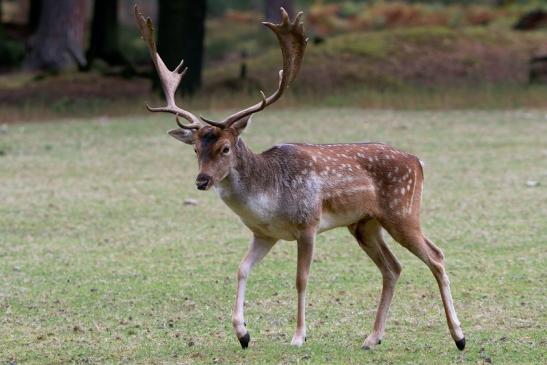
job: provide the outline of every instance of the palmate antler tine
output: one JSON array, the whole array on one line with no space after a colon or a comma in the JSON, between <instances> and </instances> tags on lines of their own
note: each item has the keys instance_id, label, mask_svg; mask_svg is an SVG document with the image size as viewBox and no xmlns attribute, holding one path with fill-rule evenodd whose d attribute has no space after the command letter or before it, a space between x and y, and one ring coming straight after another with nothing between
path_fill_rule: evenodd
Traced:
<instances>
[{"instance_id":1,"label":"palmate antler tine","mask_svg":"<svg viewBox=\"0 0 547 365\"><path fill-rule=\"evenodd\" d=\"M290 22L287 12L281 7L282 19L282 23L277 25L272 23L266 22L262 23L273 31L277 37L280 44L283 57L283 71L290 73L286 75L287 86L294 81L299 71L308 39L304 33L302 18L304 13L300 12L296 15L294 22Z\"/></svg>"},{"instance_id":2,"label":"palmate antler tine","mask_svg":"<svg viewBox=\"0 0 547 365\"><path fill-rule=\"evenodd\" d=\"M236 113L219 122L214 122L202 117L201 119L206 122L213 125L220 125L224 128L228 128L234 123L248 116L264 109L279 99L287 88L295 79L299 71L308 39L304 33L302 18L303 13L301 11L296 15L295 20L291 22L287 13L284 8L281 8L282 21L279 25L267 22L262 23L273 31L276 36L277 36L282 53L283 61L283 69L279 71L279 81L277 90L267 98L262 91L260 91L262 98L260 102Z\"/></svg>"},{"instance_id":3,"label":"palmate antler tine","mask_svg":"<svg viewBox=\"0 0 547 365\"><path fill-rule=\"evenodd\" d=\"M159 55L157 51L154 35L154 29L152 21L149 17L145 18L136 4L134 10L136 20L143 38L145 40L161 84L166 101L166 106L160 107L151 107L147 104L147 109L152 112L165 112L174 114L183 118L191 123L188 125L184 125L179 122L176 123L182 128L187 129L199 129L201 125L199 118L193 114L177 106L175 102L175 94L178 87L188 68L184 66L183 59L173 71L169 70Z\"/></svg>"}]
</instances>

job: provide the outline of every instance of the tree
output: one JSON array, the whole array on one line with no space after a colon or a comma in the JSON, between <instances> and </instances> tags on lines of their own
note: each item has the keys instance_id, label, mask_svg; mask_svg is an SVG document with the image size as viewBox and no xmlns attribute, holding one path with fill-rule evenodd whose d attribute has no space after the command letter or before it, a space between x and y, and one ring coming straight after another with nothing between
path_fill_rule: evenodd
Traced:
<instances>
[{"instance_id":1,"label":"tree","mask_svg":"<svg viewBox=\"0 0 547 365\"><path fill-rule=\"evenodd\" d=\"M111 65L118 65L127 64L126 60L121 53L119 49L118 30L118 0L94 0L93 17L91 27L91 35L90 46L87 53L87 60L90 65L96 59L101 59Z\"/></svg>"},{"instance_id":2,"label":"tree","mask_svg":"<svg viewBox=\"0 0 547 365\"><path fill-rule=\"evenodd\" d=\"M54 71L59 71L76 66L83 67L86 62L83 50L83 39L84 35L86 0L43 0L37 29L28 42L28 48L23 65L27 70Z\"/></svg>"},{"instance_id":3,"label":"tree","mask_svg":"<svg viewBox=\"0 0 547 365\"><path fill-rule=\"evenodd\" d=\"M183 58L188 69L180 88L181 92L187 94L193 94L201 85L201 81L204 47L206 4L206 0L159 0L158 42L158 51L168 68L173 69L179 64Z\"/></svg>"},{"instance_id":4,"label":"tree","mask_svg":"<svg viewBox=\"0 0 547 365\"><path fill-rule=\"evenodd\" d=\"M281 18L280 7L283 7L291 18L294 16L295 10L294 4L294 0L265 0L264 5L264 13L266 21L276 23L276 24L281 22Z\"/></svg>"},{"instance_id":5,"label":"tree","mask_svg":"<svg viewBox=\"0 0 547 365\"><path fill-rule=\"evenodd\" d=\"M42 7L42 0L30 0L30 4L28 12L28 27L30 32L33 33L36 31L38 26Z\"/></svg>"}]
</instances>

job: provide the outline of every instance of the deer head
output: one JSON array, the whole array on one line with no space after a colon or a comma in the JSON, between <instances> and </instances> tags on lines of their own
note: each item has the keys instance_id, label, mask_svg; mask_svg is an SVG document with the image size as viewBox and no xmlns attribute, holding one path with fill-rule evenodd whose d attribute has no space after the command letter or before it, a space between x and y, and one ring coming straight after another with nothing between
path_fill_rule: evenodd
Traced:
<instances>
[{"instance_id":1,"label":"deer head","mask_svg":"<svg viewBox=\"0 0 547 365\"><path fill-rule=\"evenodd\" d=\"M178 128L168 131L169 135L184 143L193 145L197 156L199 167L199 173L196 179L196 187L201 190L206 190L226 178L235 162L237 157L237 144L239 137L248 125L252 115L264 109L278 100L296 77L300 67L307 42L304 32L301 11L292 22L286 11L281 7L282 22L278 24L263 22L265 26L272 30L278 39L283 58L283 69L279 71L279 81L277 90L268 97L260 90L261 101L256 104L237 112L220 121L214 121L201 116L199 118L190 112L177 106L175 102L175 92L187 69L182 61L172 72L168 69L157 52L154 36L154 29L151 19L144 17L137 6L135 6L135 16L143 38L146 42L166 99L166 105L162 107L151 107L147 105L147 109L152 112L163 112L175 114ZM188 124L181 124L179 117L187 120Z\"/></svg>"}]
</instances>

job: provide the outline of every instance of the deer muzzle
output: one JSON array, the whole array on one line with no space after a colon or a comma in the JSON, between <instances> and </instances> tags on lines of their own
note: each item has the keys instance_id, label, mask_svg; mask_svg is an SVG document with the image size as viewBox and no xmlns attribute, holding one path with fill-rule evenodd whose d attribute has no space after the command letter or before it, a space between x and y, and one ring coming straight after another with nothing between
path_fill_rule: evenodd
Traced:
<instances>
[{"instance_id":1,"label":"deer muzzle","mask_svg":"<svg viewBox=\"0 0 547 365\"><path fill-rule=\"evenodd\" d=\"M196 186L198 190L207 190L211 187L213 182L213 178L207 174L201 173L197 175L196 182Z\"/></svg>"}]
</instances>

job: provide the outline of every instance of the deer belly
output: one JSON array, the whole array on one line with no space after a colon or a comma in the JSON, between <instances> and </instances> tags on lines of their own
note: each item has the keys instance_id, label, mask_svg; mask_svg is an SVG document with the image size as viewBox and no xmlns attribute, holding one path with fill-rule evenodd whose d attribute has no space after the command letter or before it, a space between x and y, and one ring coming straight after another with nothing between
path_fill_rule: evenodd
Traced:
<instances>
[{"instance_id":1,"label":"deer belly","mask_svg":"<svg viewBox=\"0 0 547 365\"><path fill-rule=\"evenodd\" d=\"M358 212L339 214L335 214L328 212L323 212L320 219L319 227L318 232L322 232L339 227L343 227L348 226L358 221L363 218L363 214L359 214Z\"/></svg>"}]
</instances>

